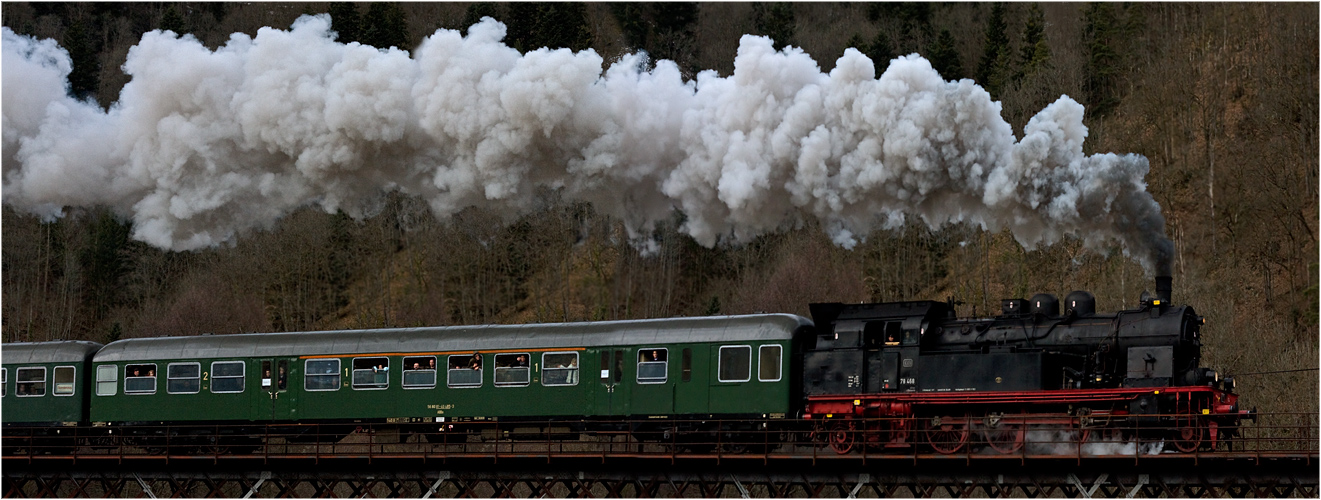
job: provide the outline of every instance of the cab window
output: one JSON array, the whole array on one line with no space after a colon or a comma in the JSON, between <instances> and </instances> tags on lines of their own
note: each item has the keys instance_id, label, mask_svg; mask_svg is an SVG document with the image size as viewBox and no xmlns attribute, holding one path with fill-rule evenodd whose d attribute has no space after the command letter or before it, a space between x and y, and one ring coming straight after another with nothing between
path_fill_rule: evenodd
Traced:
<instances>
[{"instance_id":1,"label":"cab window","mask_svg":"<svg viewBox=\"0 0 1321 500\"><path fill-rule=\"evenodd\" d=\"M389 359L385 357L371 357L367 358L353 358L353 389L383 389L388 388L389 382L388 372L389 368Z\"/></svg>"},{"instance_id":2,"label":"cab window","mask_svg":"<svg viewBox=\"0 0 1321 500\"><path fill-rule=\"evenodd\" d=\"M124 394L154 394L156 391L156 364L125 365Z\"/></svg>"},{"instance_id":3,"label":"cab window","mask_svg":"<svg viewBox=\"0 0 1321 500\"><path fill-rule=\"evenodd\" d=\"M99 365L97 369L96 394L99 396L114 396L117 392L118 371L116 365Z\"/></svg>"},{"instance_id":4,"label":"cab window","mask_svg":"<svg viewBox=\"0 0 1321 500\"><path fill-rule=\"evenodd\" d=\"M759 381L764 382L772 382L781 380L781 354L782 346L778 345L764 345L759 347Z\"/></svg>"},{"instance_id":5,"label":"cab window","mask_svg":"<svg viewBox=\"0 0 1321 500\"><path fill-rule=\"evenodd\" d=\"M172 394L195 394L200 392L200 363L174 363L167 365L167 393Z\"/></svg>"},{"instance_id":6,"label":"cab window","mask_svg":"<svg viewBox=\"0 0 1321 500\"><path fill-rule=\"evenodd\" d=\"M639 350L637 369L637 382L641 384L654 384L667 382L668 349L664 348L644 348Z\"/></svg>"},{"instance_id":7,"label":"cab window","mask_svg":"<svg viewBox=\"0 0 1321 500\"><path fill-rule=\"evenodd\" d=\"M210 392L215 393L240 393L244 391L245 387L245 363L241 361L224 361L211 363L211 377Z\"/></svg>"},{"instance_id":8,"label":"cab window","mask_svg":"<svg viewBox=\"0 0 1321 500\"><path fill-rule=\"evenodd\" d=\"M74 395L75 391L76 369L72 366L59 366L54 368L53 376L54 390L54 395L59 396L69 396Z\"/></svg>"},{"instance_id":9,"label":"cab window","mask_svg":"<svg viewBox=\"0 0 1321 500\"><path fill-rule=\"evenodd\" d=\"M461 388L480 387L482 383L483 360L480 354L475 353L471 355L453 355L448 357L447 386L455 388Z\"/></svg>"},{"instance_id":10,"label":"cab window","mask_svg":"<svg viewBox=\"0 0 1321 500\"><path fill-rule=\"evenodd\" d=\"M746 382L750 380L750 370L751 346L720 346L719 353L718 381L723 382Z\"/></svg>"},{"instance_id":11,"label":"cab window","mask_svg":"<svg viewBox=\"0 0 1321 500\"><path fill-rule=\"evenodd\" d=\"M404 389L434 388L436 383L436 358L433 356L424 356L422 357L408 357L404 358L404 366L402 372L402 381Z\"/></svg>"},{"instance_id":12,"label":"cab window","mask_svg":"<svg viewBox=\"0 0 1321 500\"><path fill-rule=\"evenodd\" d=\"M579 372L577 352L549 352L542 355L542 385L547 386L570 386L577 385Z\"/></svg>"},{"instance_id":13,"label":"cab window","mask_svg":"<svg viewBox=\"0 0 1321 500\"><path fill-rule=\"evenodd\" d=\"M513 354L499 354L495 356L496 367L494 377L495 385L504 387L515 386L525 386L529 384L530 378L530 355L526 353L515 353Z\"/></svg>"},{"instance_id":14,"label":"cab window","mask_svg":"<svg viewBox=\"0 0 1321 500\"><path fill-rule=\"evenodd\" d=\"M340 359L308 359L305 364L305 391L331 391L338 390L341 382L340 375Z\"/></svg>"}]
</instances>

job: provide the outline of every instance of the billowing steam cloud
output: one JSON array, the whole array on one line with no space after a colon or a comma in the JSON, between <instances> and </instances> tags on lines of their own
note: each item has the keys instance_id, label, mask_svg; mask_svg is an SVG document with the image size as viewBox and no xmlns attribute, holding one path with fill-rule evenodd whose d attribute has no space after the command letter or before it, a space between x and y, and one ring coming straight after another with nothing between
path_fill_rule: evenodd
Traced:
<instances>
[{"instance_id":1,"label":"billowing steam cloud","mask_svg":"<svg viewBox=\"0 0 1321 500\"><path fill-rule=\"evenodd\" d=\"M287 31L263 27L254 38L234 33L226 45L212 52L191 37L153 30L132 49L123 68L132 78L109 113L65 96L70 57L54 43L3 32L3 193L6 204L41 216L58 217L66 206L108 205L134 218L134 237L159 247L185 251L223 243L309 204L364 217L377 207L383 193L395 190L424 198L440 218L474 204L512 214L529 209L533 191L544 185L621 219L639 244L677 208L687 217L681 230L703 245L743 241L816 218L838 244L849 248L874 229L900 226L907 214L931 225L967 221L995 231L1006 227L1029 250L1073 234L1097 250L1116 240L1151 273L1167 261L1170 247L1159 206L1145 190L1146 159L1136 155L1083 155L1083 107L1065 95L1033 117L1018 141L987 93L971 81L946 82L918 55L896 58L878 79L868 58L849 49L828 75L798 48L776 52L767 38L743 36L730 78L706 72L687 82L668 60L646 71L643 56L629 55L603 70L603 59L592 51L540 50L522 54L501 43L506 27L486 18L466 36L444 29L427 38L414 54L335 42L328 16L303 16Z\"/></svg>"}]
</instances>

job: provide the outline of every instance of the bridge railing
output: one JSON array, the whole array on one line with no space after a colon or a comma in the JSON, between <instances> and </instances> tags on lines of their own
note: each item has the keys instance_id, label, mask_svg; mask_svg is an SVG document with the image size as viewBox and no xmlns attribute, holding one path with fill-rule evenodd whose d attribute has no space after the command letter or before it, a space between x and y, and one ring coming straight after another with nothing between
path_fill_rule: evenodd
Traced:
<instances>
[{"instance_id":1,"label":"bridge railing","mask_svg":"<svg viewBox=\"0 0 1321 500\"><path fill-rule=\"evenodd\" d=\"M186 457L288 459L312 457L400 458L471 457L524 457L571 458L622 456L663 458L862 459L927 459L938 458L993 459L1133 457L1137 459L1225 454L1256 456L1318 454L1318 412L1264 413L1236 428L1212 427L1201 421L1167 424L1117 423L1082 417L1039 418L1029 415L804 420L792 419L740 420L681 420L677 419L512 421L506 420L307 424L191 425L70 427L4 427L0 450L5 458L132 459L158 457Z\"/></svg>"}]
</instances>

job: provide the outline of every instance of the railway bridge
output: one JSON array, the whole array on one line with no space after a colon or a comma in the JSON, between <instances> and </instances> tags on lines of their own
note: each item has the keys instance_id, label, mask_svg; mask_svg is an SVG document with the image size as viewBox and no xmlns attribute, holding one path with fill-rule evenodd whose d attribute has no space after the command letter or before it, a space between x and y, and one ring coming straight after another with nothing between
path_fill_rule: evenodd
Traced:
<instances>
[{"instance_id":1,"label":"railway bridge","mask_svg":"<svg viewBox=\"0 0 1321 500\"><path fill-rule=\"evenodd\" d=\"M399 433L399 428L365 424L345 434L300 433L298 439L277 437L285 428L263 426L264 435L234 436L211 444L194 438L198 429L161 428L160 440L71 436L62 441L23 435L23 429L6 428L3 443L3 497L240 497L744 497L1082 497L1319 497L1316 413L1291 416L1289 424L1247 428L1234 442L1205 446L1194 452L1178 452L1159 439L1122 442L1050 429L1032 429L1014 446L990 446L973 436L954 453L938 453L933 446L898 447L860 440L846 452L832 445L833 436L792 433L763 437L776 443L732 442L670 442L629 431L568 437L554 432L528 433L526 424L486 423L444 435Z\"/></svg>"}]
</instances>

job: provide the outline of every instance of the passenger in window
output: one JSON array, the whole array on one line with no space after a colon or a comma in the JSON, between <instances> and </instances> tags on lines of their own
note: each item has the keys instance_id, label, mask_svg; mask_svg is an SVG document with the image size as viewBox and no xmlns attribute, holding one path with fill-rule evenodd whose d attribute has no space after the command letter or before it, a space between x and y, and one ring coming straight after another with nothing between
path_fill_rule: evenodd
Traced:
<instances>
[{"instance_id":1,"label":"passenger in window","mask_svg":"<svg viewBox=\"0 0 1321 500\"><path fill-rule=\"evenodd\" d=\"M519 355L517 358L517 367L526 367L528 366L527 357L524 355Z\"/></svg>"},{"instance_id":2,"label":"passenger in window","mask_svg":"<svg viewBox=\"0 0 1321 500\"><path fill-rule=\"evenodd\" d=\"M137 377L140 376L140 370L135 368L133 371L133 377Z\"/></svg>"},{"instance_id":3,"label":"passenger in window","mask_svg":"<svg viewBox=\"0 0 1321 500\"><path fill-rule=\"evenodd\" d=\"M435 370L436 366L435 365L435 358L430 358L429 361L429 369L434 370Z\"/></svg>"},{"instance_id":4,"label":"passenger in window","mask_svg":"<svg viewBox=\"0 0 1321 500\"><path fill-rule=\"evenodd\" d=\"M287 385L286 369L283 365L278 368L278 378L277 389L282 390L286 389Z\"/></svg>"},{"instance_id":5,"label":"passenger in window","mask_svg":"<svg viewBox=\"0 0 1321 500\"><path fill-rule=\"evenodd\" d=\"M470 369L475 370L480 370L482 361L479 352L474 352L473 357L470 363Z\"/></svg>"},{"instance_id":6,"label":"passenger in window","mask_svg":"<svg viewBox=\"0 0 1321 500\"><path fill-rule=\"evenodd\" d=\"M154 371L154 369L149 369L148 372L147 376L149 377L153 377L155 376Z\"/></svg>"},{"instance_id":7,"label":"passenger in window","mask_svg":"<svg viewBox=\"0 0 1321 500\"><path fill-rule=\"evenodd\" d=\"M570 361L569 367L572 371L569 371L567 376L566 383L571 384L577 384L577 378L578 372L577 370L578 366L576 357Z\"/></svg>"},{"instance_id":8,"label":"passenger in window","mask_svg":"<svg viewBox=\"0 0 1321 500\"><path fill-rule=\"evenodd\" d=\"M888 334L885 342L885 345L898 345L899 342L896 340L893 333L889 333L891 334Z\"/></svg>"}]
</instances>

